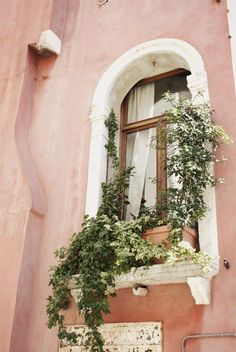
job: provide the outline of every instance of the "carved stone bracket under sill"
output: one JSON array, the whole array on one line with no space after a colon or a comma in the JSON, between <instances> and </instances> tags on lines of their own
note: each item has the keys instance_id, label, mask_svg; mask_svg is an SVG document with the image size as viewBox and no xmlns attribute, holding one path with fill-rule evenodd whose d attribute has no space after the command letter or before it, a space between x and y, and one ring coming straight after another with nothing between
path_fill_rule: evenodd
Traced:
<instances>
[{"instance_id":1,"label":"carved stone bracket under sill","mask_svg":"<svg viewBox=\"0 0 236 352\"><path fill-rule=\"evenodd\" d=\"M130 272L117 276L115 281L117 289L143 287L152 285L171 284L186 283L189 285L191 293L197 305L206 305L211 303L211 290L210 283L213 276L218 273L213 270L207 273L202 272L200 265L190 262L179 262L181 263L176 263L174 267L167 264L161 264L153 265L147 268L143 267L136 268L132 268ZM79 290L76 286L76 279L77 275L75 275L70 283L71 294L77 302Z\"/></svg>"},{"instance_id":2,"label":"carved stone bracket under sill","mask_svg":"<svg viewBox=\"0 0 236 352\"><path fill-rule=\"evenodd\" d=\"M203 277L197 276L195 277L189 277L187 278L187 282L190 288L192 296L193 296L197 305L207 305L211 303L211 295L210 280Z\"/></svg>"}]
</instances>

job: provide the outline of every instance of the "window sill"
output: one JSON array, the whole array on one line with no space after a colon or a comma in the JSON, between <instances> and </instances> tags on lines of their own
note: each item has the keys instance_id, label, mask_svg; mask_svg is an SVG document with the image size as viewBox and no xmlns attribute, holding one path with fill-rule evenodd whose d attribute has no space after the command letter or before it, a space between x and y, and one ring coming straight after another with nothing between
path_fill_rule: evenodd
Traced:
<instances>
[{"instance_id":1,"label":"window sill","mask_svg":"<svg viewBox=\"0 0 236 352\"><path fill-rule=\"evenodd\" d=\"M191 293L197 305L209 305L211 302L211 279L218 273L213 269L205 275L201 270L200 265L189 262L178 262L174 267L167 264L159 264L153 265L148 268L145 267L133 268L128 273L117 276L115 281L117 289L132 288L135 295L145 295L141 289L141 294L138 293L140 292L137 288L142 288L148 286L168 284L172 284L187 283L190 288ZM76 279L79 275L74 275L69 286L72 295L77 301L78 289L76 286Z\"/></svg>"},{"instance_id":2,"label":"window sill","mask_svg":"<svg viewBox=\"0 0 236 352\"><path fill-rule=\"evenodd\" d=\"M213 270L205 274L202 273L200 265L189 262L179 262L173 267L167 264L160 264L154 265L148 268L143 267L137 268L132 268L130 272L126 274L119 275L116 279L116 285L118 289L126 288L130 287L134 288L140 285L147 286L154 285L171 284L186 283L189 285L191 292L196 304L210 304L210 284L212 277L216 274Z\"/></svg>"}]
</instances>

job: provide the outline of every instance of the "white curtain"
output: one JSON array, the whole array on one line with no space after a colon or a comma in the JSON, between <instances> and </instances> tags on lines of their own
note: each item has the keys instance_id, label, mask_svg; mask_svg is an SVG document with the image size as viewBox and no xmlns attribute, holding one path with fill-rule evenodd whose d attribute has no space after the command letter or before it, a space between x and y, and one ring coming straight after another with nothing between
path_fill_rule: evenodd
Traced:
<instances>
[{"instance_id":1,"label":"white curtain","mask_svg":"<svg viewBox=\"0 0 236 352\"><path fill-rule=\"evenodd\" d=\"M139 212L142 197L149 154L150 143L153 132L152 128L147 130L139 131L135 133L134 138L130 138L130 142L127 151L127 166L134 166L134 176L131 177L128 195L130 204L127 207L126 220L132 219L132 215L137 216ZM128 108L128 123L149 118L154 116L154 82L146 85L135 88L130 94Z\"/></svg>"}]
</instances>

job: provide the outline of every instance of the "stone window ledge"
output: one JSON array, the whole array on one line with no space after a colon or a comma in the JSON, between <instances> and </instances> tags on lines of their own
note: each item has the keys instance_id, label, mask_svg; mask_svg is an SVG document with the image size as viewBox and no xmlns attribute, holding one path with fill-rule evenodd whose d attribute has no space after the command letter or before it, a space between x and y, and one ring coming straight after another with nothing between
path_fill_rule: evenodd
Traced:
<instances>
[{"instance_id":1,"label":"stone window ledge","mask_svg":"<svg viewBox=\"0 0 236 352\"><path fill-rule=\"evenodd\" d=\"M137 288L140 286L145 286L167 284L171 284L186 283L189 285L191 292L196 304L210 304L211 297L210 292L210 283L213 277L217 273L212 270L205 274L202 271L200 265L189 262L181 262L176 264L174 267L167 264L160 264L154 265L148 268L143 267L137 268L132 268L130 272L126 274L119 275L116 279L116 285L118 289L132 287L134 294L138 294Z\"/></svg>"},{"instance_id":2,"label":"stone window ledge","mask_svg":"<svg viewBox=\"0 0 236 352\"><path fill-rule=\"evenodd\" d=\"M174 267L167 264L159 264L153 265L147 268L146 267L132 268L130 272L117 276L115 281L117 289L132 288L134 295L144 296L147 292L146 287L152 285L187 283L190 289L192 295L197 305L208 305L211 301L211 289L210 285L212 278L218 273L213 269L207 273L202 272L200 265L189 262L178 262ZM78 289L76 286L76 279L79 275L74 275L70 283L71 295L77 300Z\"/></svg>"}]
</instances>

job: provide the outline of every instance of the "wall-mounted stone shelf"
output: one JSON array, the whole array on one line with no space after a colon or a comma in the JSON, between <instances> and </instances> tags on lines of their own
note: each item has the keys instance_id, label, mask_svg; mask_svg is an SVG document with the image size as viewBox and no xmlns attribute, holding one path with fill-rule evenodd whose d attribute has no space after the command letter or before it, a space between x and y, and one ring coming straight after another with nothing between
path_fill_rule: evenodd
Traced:
<instances>
[{"instance_id":1,"label":"wall-mounted stone shelf","mask_svg":"<svg viewBox=\"0 0 236 352\"><path fill-rule=\"evenodd\" d=\"M162 322L141 322L139 323L115 323L105 324L98 328L103 337L104 341L104 351L111 352L144 352L148 351L153 352L163 352L163 337ZM72 343L65 340L62 340L60 344L59 352L83 352L87 351L84 337L87 331L87 327L83 325L76 325L67 327L67 332L75 332L78 336L76 343Z\"/></svg>"},{"instance_id":2,"label":"wall-mounted stone shelf","mask_svg":"<svg viewBox=\"0 0 236 352\"><path fill-rule=\"evenodd\" d=\"M130 272L116 277L116 285L117 289L130 288L134 288L153 285L155 285L186 283L190 286L191 293L197 305L204 304L202 305L210 304L211 299L210 284L213 276L218 273L213 270L205 274L204 274L201 269L200 265L189 262L179 262L174 267L168 264L156 264L148 268L142 267L136 268L132 268ZM70 285L71 293L76 300L78 293L78 288L76 288L76 279L77 275L75 275L71 281Z\"/></svg>"}]
</instances>

